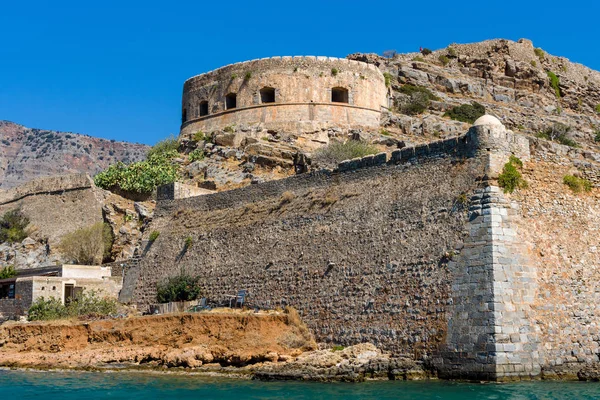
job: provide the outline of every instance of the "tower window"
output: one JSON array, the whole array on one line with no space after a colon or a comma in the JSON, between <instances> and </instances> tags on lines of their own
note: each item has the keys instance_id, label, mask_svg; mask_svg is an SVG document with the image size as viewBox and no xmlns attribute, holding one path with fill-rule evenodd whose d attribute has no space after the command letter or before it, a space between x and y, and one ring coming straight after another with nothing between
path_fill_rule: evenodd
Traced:
<instances>
[{"instance_id":1,"label":"tower window","mask_svg":"<svg viewBox=\"0 0 600 400\"><path fill-rule=\"evenodd\" d=\"M204 116L208 115L209 112L207 111L209 110L208 105L208 101L201 101L199 105L199 116Z\"/></svg>"},{"instance_id":2,"label":"tower window","mask_svg":"<svg viewBox=\"0 0 600 400\"><path fill-rule=\"evenodd\" d=\"M344 88L338 87L336 87L331 89L331 100L332 102L343 103L349 103L348 90Z\"/></svg>"},{"instance_id":3,"label":"tower window","mask_svg":"<svg viewBox=\"0 0 600 400\"><path fill-rule=\"evenodd\" d=\"M187 110L185 107L182 111L182 123L185 123L187 120Z\"/></svg>"},{"instance_id":4,"label":"tower window","mask_svg":"<svg viewBox=\"0 0 600 400\"><path fill-rule=\"evenodd\" d=\"M237 97L235 93L230 93L225 96L225 108L228 109L232 109L237 107L237 103L236 99Z\"/></svg>"},{"instance_id":5,"label":"tower window","mask_svg":"<svg viewBox=\"0 0 600 400\"><path fill-rule=\"evenodd\" d=\"M260 95L261 103L274 103L275 101L275 89L270 87L265 87L260 90Z\"/></svg>"}]
</instances>

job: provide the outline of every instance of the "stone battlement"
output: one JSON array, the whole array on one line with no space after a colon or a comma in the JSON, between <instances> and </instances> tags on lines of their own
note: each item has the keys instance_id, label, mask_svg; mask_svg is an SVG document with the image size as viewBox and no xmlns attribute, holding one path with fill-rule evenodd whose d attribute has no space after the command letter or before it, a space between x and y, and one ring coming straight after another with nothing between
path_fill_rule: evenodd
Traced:
<instances>
[{"instance_id":1,"label":"stone battlement","mask_svg":"<svg viewBox=\"0 0 600 400\"><path fill-rule=\"evenodd\" d=\"M209 132L233 125L260 126L269 129L278 129L298 131L311 130L334 126L341 127L378 127L381 109L388 106L387 91L383 74L374 65L347 59L308 56L298 57L285 56L267 58L232 64L188 79L184 84L182 102L182 116L181 135L189 136L198 131Z\"/></svg>"}]
</instances>

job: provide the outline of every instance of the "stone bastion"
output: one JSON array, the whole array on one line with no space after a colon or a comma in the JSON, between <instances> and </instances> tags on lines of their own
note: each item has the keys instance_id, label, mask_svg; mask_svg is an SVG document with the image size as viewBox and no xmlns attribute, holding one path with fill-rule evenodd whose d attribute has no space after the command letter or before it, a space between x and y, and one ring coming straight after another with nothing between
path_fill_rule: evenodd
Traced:
<instances>
[{"instance_id":1,"label":"stone bastion","mask_svg":"<svg viewBox=\"0 0 600 400\"><path fill-rule=\"evenodd\" d=\"M190 78L184 83L182 103L182 116L181 135L188 136L198 131L208 132L234 125L260 126L266 129L279 129L293 131L312 131L335 126L344 128L379 127L381 108L388 106L388 92L383 74L376 66L356 61L331 57L297 56L284 56L249 61L230 65Z\"/></svg>"}]
</instances>

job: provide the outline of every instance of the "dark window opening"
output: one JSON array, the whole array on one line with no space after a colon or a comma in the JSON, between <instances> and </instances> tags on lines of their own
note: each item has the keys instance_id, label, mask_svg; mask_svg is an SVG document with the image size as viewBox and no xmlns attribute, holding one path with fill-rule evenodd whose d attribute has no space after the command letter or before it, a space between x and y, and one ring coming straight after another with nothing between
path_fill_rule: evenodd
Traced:
<instances>
[{"instance_id":1,"label":"dark window opening","mask_svg":"<svg viewBox=\"0 0 600 400\"><path fill-rule=\"evenodd\" d=\"M274 103L275 101L275 89L270 87L265 87L260 90L260 95L261 103Z\"/></svg>"},{"instance_id":2,"label":"dark window opening","mask_svg":"<svg viewBox=\"0 0 600 400\"><path fill-rule=\"evenodd\" d=\"M338 87L332 89L331 94L331 100L332 102L345 103L349 103L348 92L348 90L344 88Z\"/></svg>"},{"instance_id":3,"label":"dark window opening","mask_svg":"<svg viewBox=\"0 0 600 400\"><path fill-rule=\"evenodd\" d=\"M225 108L228 109L232 109L237 107L236 97L237 97L235 93L229 93L231 94L227 94L225 98Z\"/></svg>"},{"instance_id":4,"label":"dark window opening","mask_svg":"<svg viewBox=\"0 0 600 400\"><path fill-rule=\"evenodd\" d=\"M182 123L185 123L187 120L187 109L184 108L182 112Z\"/></svg>"},{"instance_id":5,"label":"dark window opening","mask_svg":"<svg viewBox=\"0 0 600 400\"><path fill-rule=\"evenodd\" d=\"M14 299L15 297L15 284L13 283L6 283L1 285L0 286L0 299L6 299L4 298Z\"/></svg>"},{"instance_id":6,"label":"dark window opening","mask_svg":"<svg viewBox=\"0 0 600 400\"><path fill-rule=\"evenodd\" d=\"M64 303L66 304L70 303L73 299L74 295L74 285L72 284L65 284L64 289Z\"/></svg>"},{"instance_id":7,"label":"dark window opening","mask_svg":"<svg viewBox=\"0 0 600 400\"><path fill-rule=\"evenodd\" d=\"M208 101L201 101L199 105L199 116L204 116L208 115L209 111L208 105Z\"/></svg>"}]
</instances>

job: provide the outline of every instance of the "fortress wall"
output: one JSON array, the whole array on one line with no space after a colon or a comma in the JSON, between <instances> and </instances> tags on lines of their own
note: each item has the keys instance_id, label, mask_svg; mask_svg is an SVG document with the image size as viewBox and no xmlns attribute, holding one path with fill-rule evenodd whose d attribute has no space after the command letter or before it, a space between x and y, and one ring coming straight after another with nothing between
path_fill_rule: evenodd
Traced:
<instances>
[{"instance_id":1,"label":"fortress wall","mask_svg":"<svg viewBox=\"0 0 600 400\"><path fill-rule=\"evenodd\" d=\"M466 209L456 203L458 197L475 189L478 164L473 160L463 162L453 157L443 157L432 163L424 160L413 165L389 165L344 173L318 172L223 193L159 203L151 230L158 230L160 235L142 259L133 301L146 305L155 301L155 283L183 270L205 277L202 281L205 296L220 301L242 289L250 289L250 303L272 307L295 306L320 341L347 344L369 341L398 354L421 357L434 351L445 338L452 277L447 265L447 255L463 238ZM188 236L192 238L193 245L184 252L184 242Z\"/></svg>"},{"instance_id":2,"label":"fortress wall","mask_svg":"<svg viewBox=\"0 0 600 400\"><path fill-rule=\"evenodd\" d=\"M387 107L387 91L383 75L375 66L355 61L330 57L274 57L230 65L189 79L184 84L182 104L186 117L182 124L181 133L187 135L199 130L208 131L235 124L262 124L269 127L284 122L283 129L295 129L312 122L318 126L379 126L379 114L382 107ZM348 91L347 103L332 103L332 88L341 87ZM263 103L259 91L266 87L275 89L275 103ZM225 96L231 93L236 93L236 108L226 109ZM208 101L208 115L201 115L200 105L201 101Z\"/></svg>"},{"instance_id":3,"label":"fortress wall","mask_svg":"<svg viewBox=\"0 0 600 400\"><path fill-rule=\"evenodd\" d=\"M90 178L84 174L68 175L37 179L15 188L0 193L0 215L15 209L20 209L30 220L29 227L33 229L36 237L47 237L51 244L56 244L63 235L94 223L103 221L101 202L97 196L99 196Z\"/></svg>"}]
</instances>

